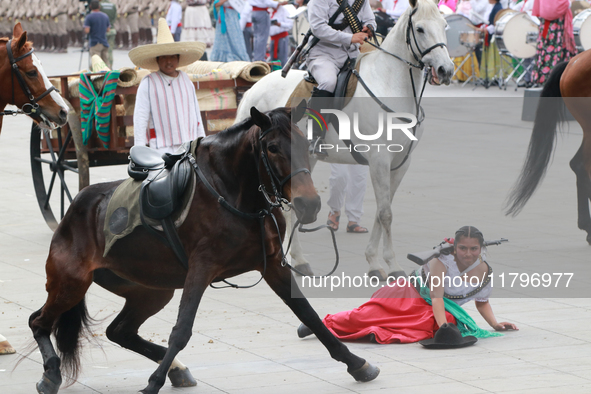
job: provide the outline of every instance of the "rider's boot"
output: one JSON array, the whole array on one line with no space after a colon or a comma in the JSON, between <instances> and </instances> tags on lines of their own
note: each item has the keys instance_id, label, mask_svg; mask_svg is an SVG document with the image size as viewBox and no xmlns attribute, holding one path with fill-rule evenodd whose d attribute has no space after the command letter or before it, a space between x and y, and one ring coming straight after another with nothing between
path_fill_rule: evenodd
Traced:
<instances>
[{"instance_id":1,"label":"rider's boot","mask_svg":"<svg viewBox=\"0 0 591 394\"><path fill-rule=\"evenodd\" d=\"M324 140L326 133L326 128L323 124L319 125L316 121L312 122L313 128L313 138L309 150L312 155L319 159L325 159L328 155L326 152L321 150L321 145L325 143ZM323 106L326 109L328 106L327 99L334 96L333 92L330 92L326 90L322 90L315 87L312 92L312 95L307 106L320 113ZM324 117L329 118L326 114Z\"/></svg>"}]
</instances>

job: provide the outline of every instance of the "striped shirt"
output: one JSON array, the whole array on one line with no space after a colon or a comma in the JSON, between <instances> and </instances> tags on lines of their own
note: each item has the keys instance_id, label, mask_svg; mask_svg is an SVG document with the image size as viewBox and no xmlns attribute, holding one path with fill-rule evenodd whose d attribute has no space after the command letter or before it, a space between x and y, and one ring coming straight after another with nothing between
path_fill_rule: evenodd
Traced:
<instances>
[{"instance_id":1,"label":"striped shirt","mask_svg":"<svg viewBox=\"0 0 591 394\"><path fill-rule=\"evenodd\" d=\"M205 135L194 86L185 72L179 70L179 75L175 79L160 72L151 73L142 80L137 92L134 114L134 144L145 146L150 140L150 147L159 149L160 148L176 146L189 141L196 139ZM150 129L154 129L155 141L149 139Z\"/></svg>"}]
</instances>

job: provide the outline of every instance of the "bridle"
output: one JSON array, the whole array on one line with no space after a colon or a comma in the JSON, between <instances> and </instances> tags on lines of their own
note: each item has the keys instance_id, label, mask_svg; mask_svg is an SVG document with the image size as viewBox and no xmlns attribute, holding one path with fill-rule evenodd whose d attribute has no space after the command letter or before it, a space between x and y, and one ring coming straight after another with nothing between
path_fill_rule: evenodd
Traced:
<instances>
[{"instance_id":1,"label":"bridle","mask_svg":"<svg viewBox=\"0 0 591 394\"><path fill-rule=\"evenodd\" d=\"M17 58L14 58L11 46L12 40L8 40L6 44L7 53L10 64L11 70L12 94L12 103L15 103L15 90L14 77L16 77L22 90L28 98L29 102L24 104L20 110L16 111L6 111L0 112L0 116L5 115L10 115L25 114L30 116L33 115L39 115L46 123L51 124L51 123L43 114L39 113L39 106L38 102L53 91L58 91L54 86L52 86L37 97L32 94L25 80L19 71L18 62L33 54L34 50L32 47L31 50Z\"/></svg>"},{"instance_id":2,"label":"bridle","mask_svg":"<svg viewBox=\"0 0 591 394\"><path fill-rule=\"evenodd\" d=\"M423 51L420 47L417 40L413 22L412 18L418 10L418 4L409 15L406 33L406 43L412 54L414 58L417 62L421 70L424 69L425 65L422 58L438 47L447 47L446 43L440 42L435 44ZM415 46L419 52L418 56L417 54L412 46L411 37L411 33Z\"/></svg>"},{"instance_id":3,"label":"bridle","mask_svg":"<svg viewBox=\"0 0 591 394\"><path fill-rule=\"evenodd\" d=\"M442 42L437 43L422 51L417 40L412 17L418 12L418 5L410 13L406 29L406 44L417 64L405 59L400 56L386 50L366 39L367 43L386 54L395 58L406 64L409 68L409 73L413 91L413 96L415 103L415 107L417 123L411 130L415 136L417 127L419 127L425 118L421 105L423 95L430 72L425 72L422 89L419 95L417 96L416 86L413 74L413 69L424 70L426 66L422 58L438 47L447 48L446 44ZM382 102L370 89L362 78L357 70L353 68L352 73L355 75L362 86L370 96L385 112L396 112ZM391 171L399 169L407 160L410 154L414 140L412 140L404 158L399 165L391 169ZM418 54L412 44L413 40ZM377 33L373 32L374 36Z\"/></svg>"},{"instance_id":4,"label":"bridle","mask_svg":"<svg viewBox=\"0 0 591 394\"><path fill-rule=\"evenodd\" d=\"M264 131L261 131L258 139L260 151L260 155L255 155L259 184L258 190L263 194L267 207L253 213L241 211L233 206L222 196L217 191L207 179L191 153L188 153L187 156L197 175L203 184L219 203L223 207L235 215L247 219L255 219L259 221L261 232L263 259L263 269L260 278L253 284L245 286L235 284L223 279L225 286L215 286L210 283L210 287L217 289L225 288L229 287L234 288L250 288L255 286L262 281L266 272L267 265L267 261L265 241L266 237L265 220L267 216L271 217L278 234L280 234L279 226L274 214L273 210L277 208L286 211L291 210L291 204L283 195L283 189L288 180L301 173L311 175L310 170L304 167L297 169L281 179L281 177L272 166L266 153L266 141L263 139L276 128L272 127ZM270 180L273 192L271 195L266 189L261 174L260 165L261 161ZM289 245L286 251L280 243L281 255L281 262L282 266L287 266L297 273L301 274L298 270L288 264L286 256L289 250ZM303 229L301 224L297 220L290 235L292 236L298 224L301 232L307 232L314 231L328 226L320 226L314 229ZM338 265L338 252L336 246L336 241L333 230L332 234L333 242L337 257L335 265L332 271L327 276L332 274L336 269Z\"/></svg>"},{"instance_id":5,"label":"bridle","mask_svg":"<svg viewBox=\"0 0 591 394\"><path fill-rule=\"evenodd\" d=\"M269 128L260 134L259 139L261 151L260 154L260 160L257 161L257 168L259 176L259 189L263 194L269 206L273 208L277 208L291 205L287 199L283 195L283 189L285 185L291 178L300 173L311 174L309 169L303 167L293 171L282 179L270 163L266 151L266 143L264 139L274 128ZM262 162L271 181L271 186L273 191L272 195L269 194L263 184L260 173L259 162ZM271 201L271 195L275 197L275 201Z\"/></svg>"}]
</instances>

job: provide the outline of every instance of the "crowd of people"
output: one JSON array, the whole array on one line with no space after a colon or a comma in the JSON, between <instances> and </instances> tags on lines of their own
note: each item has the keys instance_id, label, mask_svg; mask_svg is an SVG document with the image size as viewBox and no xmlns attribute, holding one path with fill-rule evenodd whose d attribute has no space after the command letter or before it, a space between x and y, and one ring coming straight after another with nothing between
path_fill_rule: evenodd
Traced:
<instances>
[{"instance_id":1,"label":"crowd of people","mask_svg":"<svg viewBox=\"0 0 591 394\"><path fill-rule=\"evenodd\" d=\"M285 7L288 2L280 0L101 0L99 9L109 16L110 23L103 49L129 49L154 42L153 31L159 18L165 17L175 41L200 41L212 48L209 59L215 61L276 61L285 64L292 50L289 39L294 21ZM553 65L571 58L577 51L574 42L571 6L574 0L439 0L439 7L444 14L457 13L466 17L484 33L484 44L476 48L477 63L490 62L486 74L481 70L480 75L487 79L493 75L501 63L498 58L498 51L494 43L495 19L498 13L505 9L528 13L539 25L536 56L523 62L526 68L532 63L525 80L529 84L543 85ZM13 25L20 21L38 51L67 52L68 46L81 47L85 40L85 20L90 12L90 1L70 0L25 0L17 2L9 0L0 0L0 34L9 37ZM372 0L368 1L376 15L387 15L391 27L409 6L409 0ZM296 0L289 7L299 7L307 4L308 0ZM591 0L574 1L578 7L587 6ZM105 56L105 62L112 65L112 55ZM316 15L309 15L308 19L312 22Z\"/></svg>"},{"instance_id":2,"label":"crowd of people","mask_svg":"<svg viewBox=\"0 0 591 394\"><path fill-rule=\"evenodd\" d=\"M525 59L523 63L525 70L524 86L539 86L543 85L553 67L563 61L567 61L577 53L574 37L573 26L573 14L571 7L579 9L589 8L589 0L578 1L566 0L440 0L439 5L441 10L445 13L456 13L465 16L477 27L482 31L484 38L484 45L479 45L476 49L476 54L479 64L485 63L487 70L481 68L480 77L487 79L491 78L498 73L498 69L503 66L494 40L495 30L495 25L502 10L509 9L516 12L527 13L539 26L539 31L536 43L536 54L533 58Z\"/></svg>"}]
</instances>

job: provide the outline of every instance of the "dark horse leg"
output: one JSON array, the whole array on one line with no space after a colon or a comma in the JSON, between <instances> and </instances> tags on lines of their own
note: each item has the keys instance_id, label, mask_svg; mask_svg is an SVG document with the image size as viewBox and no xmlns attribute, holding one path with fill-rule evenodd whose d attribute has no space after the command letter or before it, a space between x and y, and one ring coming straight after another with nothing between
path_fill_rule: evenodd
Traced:
<instances>
[{"instance_id":1,"label":"dark horse leg","mask_svg":"<svg viewBox=\"0 0 591 394\"><path fill-rule=\"evenodd\" d=\"M570 166L576 175L576 176L578 211L578 225L579 229L586 231L588 235L587 235L586 239L591 246L591 218L589 206L589 203L591 199L591 179L585 167L584 156L584 142L570 162Z\"/></svg>"},{"instance_id":2,"label":"dark horse leg","mask_svg":"<svg viewBox=\"0 0 591 394\"><path fill-rule=\"evenodd\" d=\"M84 300L85 293L92 282L92 273L82 269L75 269L73 264L68 264L69 260L77 258L68 250L62 249L57 251L51 250L46 264L47 280L46 288L48 293L47 301L44 306L30 316L29 325L42 355L44 370L42 378L37 384L37 392L45 394L56 394L62 382L60 367L63 361L65 371L71 376L76 376L79 366L77 358L78 340L79 334L89 321ZM50 337L51 332L55 333L57 348L61 352L62 360L57 354L51 342Z\"/></svg>"},{"instance_id":3,"label":"dark horse leg","mask_svg":"<svg viewBox=\"0 0 591 394\"><path fill-rule=\"evenodd\" d=\"M110 270L104 269L94 271L94 282L109 291L126 299L123 309L107 329L106 333L108 338L121 346L144 356L158 363L162 361L168 348L147 341L138 335L138 329L148 318L154 315L167 305L174 295L174 289L166 290L150 289L134 283L120 277ZM168 373L172 385L176 387L188 387L197 385L196 381L184 365L175 359Z\"/></svg>"},{"instance_id":4,"label":"dark horse leg","mask_svg":"<svg viewBox=\"0 0 591 394\"><path fill-rule=\"evenodd\" d=\"M199 262L189 262L189 271L185 283L181 299L177 321L173 329L169 338L169 346L157 370L150 376L148 386L140 393L147 394L157 394L165 382L166 374L172 365L177 354L185 348L192 334L192 330L197 310L203 294L209 284L213 280L213 276L207 272L207 266Z\"/></svg>"},{"instance_id":5,"label":"dark horse leg","mask_svg":"<svg viewBox=\"0 0 591 394\"><path fill-rule=\"evenodd\" d=\"M353 376L357 381L366 382L375 379L378 375L380 370L363 359L350 352L348 348L331 333L322 322L318 315L301 292L289 268L281 266L278 264L268 268L265 279L269 285L296 315L304 325L311 329L320 341L328 350L332 358L347 365L347 372Z\"/></svg>"}]
</instances>

